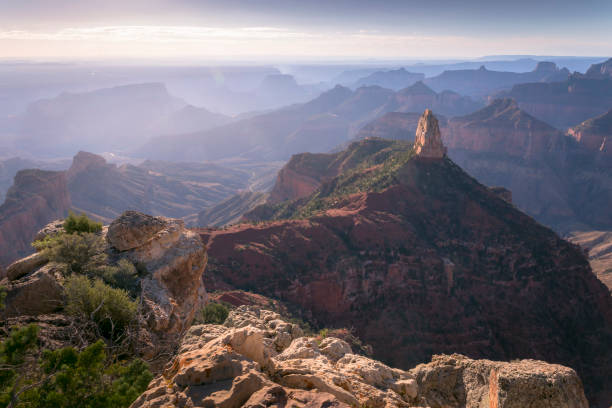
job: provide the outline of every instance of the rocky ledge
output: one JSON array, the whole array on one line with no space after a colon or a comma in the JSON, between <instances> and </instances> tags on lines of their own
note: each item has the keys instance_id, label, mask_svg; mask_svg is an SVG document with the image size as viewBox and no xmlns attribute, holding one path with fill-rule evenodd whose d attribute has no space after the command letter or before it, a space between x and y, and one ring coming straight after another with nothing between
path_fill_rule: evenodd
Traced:
<instances>
[{"instance_id":1,"label":"rocky ledge","mask_svg":"<svg viewBox=\"0 0 612 408\"><path fill-rule=\"evenodd\" d=\"M108 262L114 264L123 259L127 259L141 270L140 277L141 296L140 300L141 328L138 341L139 354L148 359L152 359L158 354L172 351L181 335L190 327L195 314L206 302L206 293L201 279L207 262L206 249L198 235L185 228L183 221L161 217L155 217L132 211L127 211L102 230L101 234L105 239ZM38 316L54 313L62 309L65 300L62 274L58 265L48 261L42 253L37 253L12 263L0 276L0 285L6 288L6 307L4 314L9 318L24 316ZM62 222L54 221L35 235L39 239L63 230Z\"/></svg>"},{"instance_id":2,"label":"rocky ledge","mask_svg":"<svg viewBox=\"0 0 612 408\"><path fill-rule=\"evenodd\" d=\"M266 407L270 406L315 407L485 407L506 408L531 407L584 408L588 406L579 378L572 369L535 360L504 362L473 360L461 355L435 355L430 362L406 371L389 367L377 361L354 353L345 341L331 337L321 339L305 336L299 326L285 321L277 313L248 306L241 306L230 313L224 325L194 325L184 337L178 354L167 370L151 382L148 390L133 403L132 408L167 407Z\"/></svg>"}]
</instances>

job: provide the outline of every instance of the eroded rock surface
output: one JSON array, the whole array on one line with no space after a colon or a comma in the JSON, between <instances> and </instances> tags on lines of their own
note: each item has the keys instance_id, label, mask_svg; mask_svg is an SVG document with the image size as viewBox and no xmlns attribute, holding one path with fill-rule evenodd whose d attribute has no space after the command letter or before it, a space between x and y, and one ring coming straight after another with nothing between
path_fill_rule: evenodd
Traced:
<instances>
[{"instance_id":1,"label":"eroded rock surface","mask_svg":"<svg viewBox=\"0 0 612 408\"><path fill-rule=\"evenodd\" d=\"M443 408L466 407L481 408L547 407L587 408L587 404L580 380L574 371L565 367L532 360L526 360L508 363L469 359L460 355L436 355L431 363L420 365L409 371L396 369L366 357L354 354L348 344L340 339L330 337L320 340L303 336L296 326L286 322L276 313L242 305L230 313L224 325L200 325L192 327L183 339L179 353L164 374L153 380L146 391L133 403L132 408L157 407L284 407L430 407ZM288 334L289 343L279 344L276 340Z\"/></svg>"},{"instance_id":2,"label":"eroded rock surface","mask_svg":"<svg viewBox=\"0 0 612 408\"><path fill-rule=\"evenodd\" d=\"M416 155L424 158L441 159L446 155L446 149L443 144L437 118L435 117L430 109L426 109L424 113L419 120L417 127L415 141L415 151Z\"/></svg>"},{"instance_id":3,"label":"eroded rock surface","mask_svg":"<svg viewBox=\"0 0 612 408\"><path fill-rule=\"evenodd\" d=\"M189 327L196 312L204 305L206 294L201 278L207 262L206 250L198 234L186 229L182 220L150 216L129 210L101 232L107 243L108 263L113 264L124 258L136 265L140 273L142 322L138 344L140 354L149 360L159 354L173 351L179 338ZM0 284L7 287L6 316L41 315L61 310L64 303L61 269L57 264L50 263L42 254L37 253L12 263L3 274ZM39 232L38 237L58 233L63 229L60 221L55 221Z\"/></svg>"},{"instance_id":4,"label":"eroded rock surface","mask_svg":"<svg viewBox=\"0 0 612 408\"><path fill-rule=\"evenodd\" d=\"M154 337L149 341L151 350L144 351L145 356L150 356L157 347L156 343L162 340L171 344L191 323L196 312L203 306L206 299L206 293L201 279L207 262L206 251L198 235L186 229L182 220L154 217L133 211L128 211L110 224L106 238L111 248L115 250L111 255L119 258L124 257L148 272L141 280L143 310L152 333L142 334Z\"/></svg>"}]
</instances>

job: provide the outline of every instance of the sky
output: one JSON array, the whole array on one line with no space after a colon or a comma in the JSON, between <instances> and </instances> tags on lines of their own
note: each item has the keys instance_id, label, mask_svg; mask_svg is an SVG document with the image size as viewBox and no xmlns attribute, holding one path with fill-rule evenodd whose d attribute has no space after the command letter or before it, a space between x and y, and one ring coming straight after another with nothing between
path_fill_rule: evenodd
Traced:
<instances>
[{"instance_id":1,"label":"sky","mask_svg":"<svg viewBox=\"0 0 612 408\"><path fill-rule=\"evenodd\" d=\"M464 58L508 54L599 56L612 56L612 0L351 0L34 0L0 0L0 58L67 58L254 59L315 59L328 58L409 59Z\"/></svg>"}]
</instances>

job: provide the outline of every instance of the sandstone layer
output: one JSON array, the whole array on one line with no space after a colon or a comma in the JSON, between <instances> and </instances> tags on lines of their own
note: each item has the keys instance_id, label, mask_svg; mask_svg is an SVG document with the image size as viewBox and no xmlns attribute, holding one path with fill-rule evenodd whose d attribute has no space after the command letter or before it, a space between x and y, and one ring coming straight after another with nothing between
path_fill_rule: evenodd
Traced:
<instances>
[{"instance_id":1,"label":"sandstone layer","mask_svg":"<svg viewBox=\"0 0 612 408\"><path fill-rule=\"evenodd\" d=\"M585 121L573 128L569 129L568 133L579 143L587 149L597 152L608 154L612 154L612 109L606 113L600 116Z\"/></svg>"},{"instance_id":2,"label":"sandstone layer","mask_svg":"<svg viewBox=\"0 0 612 408\"><path fill-rule=\"evenodd\" d=\"M417 127L414 146L416 155L422 158L435 159L442 159L446 154L446 147L443 145L437 118L433 114L428 108L419 120Z\"/></svg>"}]
</instances>

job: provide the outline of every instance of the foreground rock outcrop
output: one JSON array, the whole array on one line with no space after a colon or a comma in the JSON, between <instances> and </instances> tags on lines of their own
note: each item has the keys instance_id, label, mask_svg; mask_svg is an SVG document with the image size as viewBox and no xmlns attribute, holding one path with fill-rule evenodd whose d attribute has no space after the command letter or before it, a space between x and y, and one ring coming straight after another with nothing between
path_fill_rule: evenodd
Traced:
<instances>
[{"instance_id":1,"label":"foreground rock outcrop","mask_svg":"<svg viewBox=\"0 0 612 408\"><path fill-rule=\"evenodd\" d=\"M31 245L32 240L37 231L51 220L64 217L71 207L71 202L67 187L66 177L63 172L36 170L23 170L17 173L13 186L8 190L5 202L0 207L0 266L6 266L14 260L33 252Z\"/></svg>"},{"instance_id":2,"label":"foreground rock outcrop","mask_svg":"<svg viewBox=\"0 0 612 408\"><path fill-rule=\"evenodd\" d=\"M139 269L140 280L140 329L136 345L138 353L148 359L154 359L158 354L172 352L178 340L191 324L195 314L206 302L206 294L202 279L207 260L206 250L198 234L187 230L181 220L156 217L128 210L100 233L107 243L105 250L110 266L126 258ZM7 288L5 317L37 316L61 312L64 302L63 276L59 265L50 262L39 252L17 261L8 267L0 279L0 285ZM54 221L36 235L41 238L48 234L58 232L58 222Z\"/></svg>"},{"instance_id":3,"label":"foreground rock outcrop","mask_svg":"<svg viewBox=\"0 0 612 408\"><path fill-rule=\"evenodd\" d=\"M267 406L342 407L481 407L588 408L580 380L574 371L565 367L532 360L508 363L469 359L461 355L435 356L431 363L420 365L409 371L396 369L353 352L348 344L341 339L330 337L319 339L305 336L299 326L286 322L276 313L243 305L230 313L224 325L200 325L192 327L183 339L179 353L169 368L149 385L148 389L131 407L263 407Z\"/></svg>"},{"instance_id":4,"label":"foreground rock outcrop","mask_svg":"<svg viewBox=\"0 0 612 408\"><path fill-rule=\"evenodd\" d=\"M166 342L169 348L190 325L196 312L203 306L206 300L206 293L201 279L207 262L206 250L198 235L186 229L182 220L155 217L134 211L127 211L109 225L106 237L114 257L125 257L135 264L145 268L148 274L141 280L143 310L149 331L142 335L154 337L146 344L149 349L141 353L150 358L160 347L160 342Z\"/></svg>"}]
</instances>

